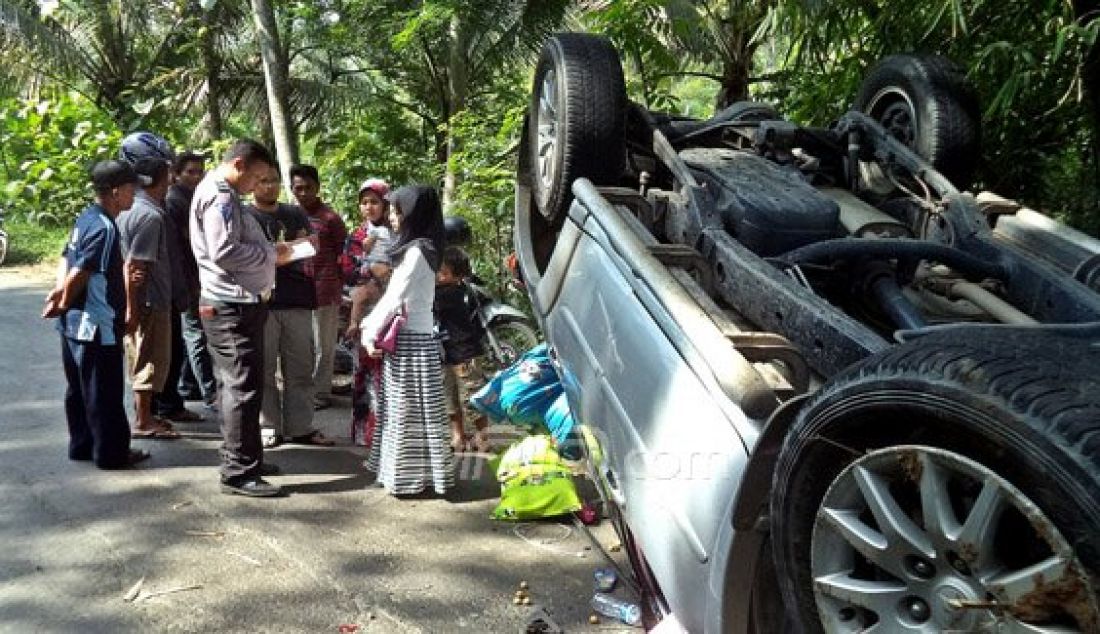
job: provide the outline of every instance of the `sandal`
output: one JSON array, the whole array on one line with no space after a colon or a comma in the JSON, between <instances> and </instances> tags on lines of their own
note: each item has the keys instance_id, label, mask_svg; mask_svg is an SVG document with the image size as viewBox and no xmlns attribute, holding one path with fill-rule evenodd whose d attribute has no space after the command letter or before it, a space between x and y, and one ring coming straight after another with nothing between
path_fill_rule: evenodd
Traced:
<instances>
[{"instance_id":1,"label":"sandal","mask_svg":"<svg viewBox=\"0 0 1100 634\"><path fill-rule=\"evenodd\" d=\"M321 446L331 446L335 445L335 441L325 436L322 432L316 430L308 434L292 437L287 440L288 443Z\"/></svg>"},{"instance_id":2,"label":"sandal","mask_svg":"<svg viewBox=\"0 0 1100 634\"><path fill-rule=\"evenodd\" d=\"M151 429L132 429L130 438L156 440L174 440L179 439L183 436L179 432L173 429L171 425L166 422L159 419L154 419L157 426Z\"/></svg>"}]
</instances>

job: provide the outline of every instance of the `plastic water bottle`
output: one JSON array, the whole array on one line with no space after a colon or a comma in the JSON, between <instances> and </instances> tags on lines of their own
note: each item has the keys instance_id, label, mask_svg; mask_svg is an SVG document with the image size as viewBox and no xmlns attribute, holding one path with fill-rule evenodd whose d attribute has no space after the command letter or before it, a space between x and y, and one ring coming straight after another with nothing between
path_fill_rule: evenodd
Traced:
<instances>
[{"instance_id":1,"label":"plastic water bottle","mask_svg":"<svg viewBox=\"0 0 1100 634\"><path fill-rule=\"evenodd\" d=\"M597 592L590 601L592 609L603 616L616 619L627 625L636 626L640 624L642 615L640 607L633 603L619 599L609 594Z\"/></svg>"},{"instance_id":2,"label":"plastic water bottle","mask_svg":"<svg viewBox=\"0 0 1100 634\"><path fill-rule=\"evenodd\" d=\"M602 593L607 593L613 591L617 583L617 576L614 570L609 568L598 568L594 571L595 591Z\"/></svg>"}]
</instances>

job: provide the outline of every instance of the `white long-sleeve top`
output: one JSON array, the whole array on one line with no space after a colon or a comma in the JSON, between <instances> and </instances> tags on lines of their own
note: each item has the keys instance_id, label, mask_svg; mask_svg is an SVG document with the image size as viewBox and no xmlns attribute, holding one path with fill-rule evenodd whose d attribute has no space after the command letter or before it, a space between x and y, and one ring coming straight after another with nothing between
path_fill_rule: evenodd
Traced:
<instances>
[{"instance_id":1,"label":"white long-sleeve top","mask_svg":"<svg viewBox=\"0 0 1100 634\"><path fill-rule=\"evenodd\" d=\"M418 247L413 246L407 250L401 260L393 270L385 293L368 315L361 321L361 338L364 346L374 341L391 316L404 304L407 318L404 329L408 331L429 334L433 331L434 319L432 311L435 291L435 274L421 251Z\"/></svg>"}]
</instances>

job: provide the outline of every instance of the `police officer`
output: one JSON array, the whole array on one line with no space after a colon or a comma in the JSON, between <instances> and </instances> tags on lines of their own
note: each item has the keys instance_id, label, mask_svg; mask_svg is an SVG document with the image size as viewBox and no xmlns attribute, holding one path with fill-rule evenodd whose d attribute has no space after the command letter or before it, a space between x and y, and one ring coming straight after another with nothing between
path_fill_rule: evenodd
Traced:
<instances>
[{"instance_id":1,"label":"police officer","mask_svg":"<svg viewBox=\"0 0 1100 634\"><path fill-rule=\"evenodd\" d=\"M218 166L206 175L195 190L190 213L190 239L199 270L200 290L199 310L219 385L222 435L221 489L224 493L260 497L277 496L281 490L261 477L278 472L274 465L263 465L259 418L263 386L263 333L267 312L266 301L274 284L277 266L289 260L291 248L283 243L271 244L254 218L242 212L241 195L250 193L258 180L275 162L269 150L255 140L241 139L233 143Z\"/></svg>"}]
</instances>

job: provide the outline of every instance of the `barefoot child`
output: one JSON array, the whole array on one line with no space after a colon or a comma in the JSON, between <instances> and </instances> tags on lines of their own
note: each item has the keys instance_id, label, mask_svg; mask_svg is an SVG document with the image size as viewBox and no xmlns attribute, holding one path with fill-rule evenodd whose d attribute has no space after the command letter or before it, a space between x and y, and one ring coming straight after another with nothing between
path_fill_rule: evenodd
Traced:
<instances>
[{"instance_id":1,"label":"barefoot child","mask_svg":"<svg viewBox=\"0 0 1100 634\"><path fill-rule=\"evenodd\" d=\"M444 250L442 262L436 276L436 289L434 310L443 341L444 357L444 390L452 432L451 446L456 452L466 449L464 405L467 397L465 381L484 382L484 377L476 361L485 351L482 343L485 333L475 316L476 304L465 281L472 273L468 256L460 247L450 246ZM479 452L485 453L491 449L486 433L487 422L484 415L479 415L474 424L476 430L472 445Z\"/></svg>"}]
</instances>

